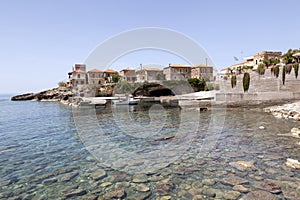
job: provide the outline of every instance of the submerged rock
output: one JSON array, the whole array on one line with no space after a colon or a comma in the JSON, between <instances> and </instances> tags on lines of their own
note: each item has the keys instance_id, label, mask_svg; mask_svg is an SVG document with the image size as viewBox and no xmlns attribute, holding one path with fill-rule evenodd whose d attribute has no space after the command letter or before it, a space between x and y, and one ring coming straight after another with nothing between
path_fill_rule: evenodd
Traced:
<instances>
[{"instance_id":1,"label":"submerged rock","mask_svg":"<svg viewBox=\"0 0 300 200\"><path fill-rule=\"evenodd\" d=\"M256 188L270 192L274 194L278 194L281 193L281 189L280 185L279 185L272 181L265 181L260 183L254 184L254 188L255 186Z\"/></svg>"},{"instance_id":2,"label":"submerged rock","mask_svg":"<svg viewBox=\"0 0 300 200\"><path fill-rule=\"evenodd\" d=\"M235 200L239 198L241 194L240 192L236 191L226 191L225 193L224 191L223 197L224 199L231 200Z\"/></svg>"},{"instance_id":3,"label":"submerged rock","mask_svg":"<svg viewBox=\"0 0 300 200\"><path fill-rule=\"evenodd\" d=\"M64 197L67 198L71 198L72 197L85 195L87 193L86 190L82 189L74 189L76 190L72 190L68 192L64 193Z\"/></svg>"},{"instance_id":4,"label":"submerged rock","mask_svg":"<svg viewBox=\"0 0 300 200\"><path fill-rule=\"evenodd\" d=\"M159 193L161 195L165 195L170 194L172 190L174 187L171 183L160 183L156 184L157 193Z\"/></svg>"},{"instance_id":5,"label":"submerged rock","mask_svg":"<svg viewBox=\"0 0 300 200\"><path fill-rule=\"evenodd\" d=\"M240 200L278 200L278 198L274 195L268 192L260 190L256 190L258 191L254 191L250 192L241 198Z\"/></svg>"},{"instance_id":6,"label":"submerged rock","mask_svg":"<svg viewBox=\"0 0 300 200\"><path fill-rule=\"evenodd\" d=\"M101 179L105 177L106 177L106 172L102 169L98 169L90 175L91 178L96 181Z\"/></svg>"},{"instance_id":7,"label":"submerged rock","mask_svg":"<svg viewBox=\"0 0 300 200\"><path fill-rule=\"evenodd\" d=\"M148 182L148 178L146 174L138 174L134 175L132 182L133 181L135 183L143 183Z\"/></svg>"},{"instance_id":8,"label":"submerged rock","mask_svg":"<svg viewBox=\"0 0 300 200\"><path fill-rule=\"evenodd\" d=\"M239 161L235 162L232 162L228 164L230 165L241 171L251 170L255 170L256 168L253 163L255 162L252 161Z\"/></svg>"},{"instance_id":9,"label":"submerged rock","mask_svg":"<svg viewBox=\"0 0 300 200\"><path fill-rule=\"evenodd\" d=\"M118 188L120 189L116 189L112 190L105 194L105 197L109 199L116 198L124 198L126 195L126 193L124 189L122 188Z\"/></svg>"},{"instance_id":10,"label":"submerged rock","mask_svg":"<svg viewBox=\"0 0 300 200\"><path fill-rule=\"evenodd\" d=\"M230 185L232 186L246 184L250 183L248 181L248 180L241 178L237 176L229 176L231 177L224 178L222 179L222 183L226 185Z\"/></svg>"},{"instance_id":11,"label":"submerged rock","mask_svg":"<svg viewBox=\"0 0 300 200\"><path fill-rule=\"evenodd\" d=\"M300 162L297 160L293 160L295 159L288 158L286 162L285 163L286 166L291 168L294 169L299 170L300 168Z\"/></svg>"},{"instance_id":12,"label":"submerged rock","mask_svg":"<svg viewBox=\"0 0 300 200\"><path fill-rule=\"evenodd\" d=\"M243 192L241 193L245 193L249 192L249 189L245 187L242 185L235 185L232 189L236 191Z\"/></svg>"},{"instance_id":13,"label":"submerged rock","mask_svg":"<svg viewBox=\"0 0 300 200\"><path fill-rule=\"evenodd\" d=\"M148 192L150 189L147 185L143 184L138 184L136 188L138 190L136 191L144 192Z\"/></svg>"}]
</instances>

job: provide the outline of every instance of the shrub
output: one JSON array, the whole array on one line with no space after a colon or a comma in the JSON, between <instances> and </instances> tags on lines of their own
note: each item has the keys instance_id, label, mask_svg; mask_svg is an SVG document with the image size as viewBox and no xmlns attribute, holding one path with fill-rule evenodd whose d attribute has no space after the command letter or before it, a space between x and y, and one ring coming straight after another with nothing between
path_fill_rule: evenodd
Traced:
<instances>
[{"instance_id":1,"label":"shrub","mask_svg":"<svg viewBox=\"0 0 300 200\"><path fill-rule=\"evenodd\" d=\"M243 66L242 69L253 69L253 66Z\"/></svg>"},{"instance_id":2,"label":"shrub","mask_svg":"<svg viewBox=\"0 0 300 200\"><path fill-rule=\"evenodd\" d=\"M67 83L64 82L62 81L58 83L58 86L61 87L67 87Z\"/></svg>"},{"instance_id":3,"label":"shrub","mask_svg":"<svg viewBox=\"0 0 300 200\"><path fill-rule=\"evenodd\" d=\"M205 89L206 83L204 79L193 78L189 78L191 79L188 79L189 84L194 88L195 88L199 91L204 91Z\"/></svg>"},{"instance_id":4,"label":"shrub","mask_svg":"<svg viewBox=\"0 0 300 200\"><path fill-rule=\"evenodd\" d=\"M243 86L244 92L247 92L249 88L250 84L250 74L246 72L245 74L244 72L243 82Z\"/></svg>"},{"instance_id":5,"label":"shrub","mask_svg":"<svg viewBox=\"0 0 300 200\"><path fill-rule=\"evenodd\" d=\"M259 75L263 75L265 72L265 65L261 63L261 64L258 65L257 72Z\"/></svg>"},{"instance_id":6,"label":"shrub","mask_svg":"<svg viewBox=\"0 0 300 200\"><path fill-rule=\"evenodd\" d=\"M113 74L112 77L112 81L115 83L120 82L118 81L122 78L121 77L120 75L116 73L117 74Z\"/></svg>"},{"instance_id":7,"label":"shrub","mask_svg":"<svg viewBox=\"0 0 300 200\"><path fill-rule=\"evenodd\" d=\"M296 79L297 79L299 70L299 63L295 63L297 64L294 64L294 70Z\"/></svg>"},{"instance_id":8,"label":"shrub","mask_svg":"<svg viewBox=\"0 0 300 200\"><path fill-rule=\"evenodd\" d=\"M282 80L284 86L285 83L286 69L286 66L283 67L282 76Z\"/></svg>"},{"instance_id":9,"label":"shrub","mask_svg":"<svg viewBox=\"0 0 300 200\"><path fill-rule=\"evenodd\" d=\"M235 75L231 77L231 84L232 88L236 87L237 79L236 81L236 76Z\"/></svg>"},{"instance_id":10,"label":"shrub","mask_svg":"<svg viewBox=\"0 0 300 200\"><path fill-rule=\"evenodd\" d=\"M277 66L273 69L274 75L277 79L279 75L280 70L279 67L280 66Z\"/></svg>"}]
</instances>

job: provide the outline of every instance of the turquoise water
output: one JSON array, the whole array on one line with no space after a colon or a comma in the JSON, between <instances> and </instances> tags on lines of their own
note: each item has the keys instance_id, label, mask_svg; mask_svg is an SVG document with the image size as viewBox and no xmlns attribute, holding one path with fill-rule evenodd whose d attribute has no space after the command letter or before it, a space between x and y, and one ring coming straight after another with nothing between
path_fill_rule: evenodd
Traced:
<instances>
[{"instance_id":1,"label":"turquoise water","mask_svg":"<svg viewBox=\"0 0 300 200\"><path fill-rule=\"evenodd\" d=\"M281 200L294 195L297 200L300 187L300 173L284 166L286 158L300 159L299 141L293 138L280 137L275 134L289 132L292 127L299 127L299 122L288 120L279 120L263 112L245 111L231 111L214 113L220 120L225 117L222 128L210 128L213 119L211 111L202 113L196 118L197 124L188 122L195 115L179 118L184 111L176 108L153 109L134 107L113 110L109 107L95 110L87 109L73 111L69 106L51 102L10 102L7 96L0 96L0 199L62 199L66 198L75 199L110 199L114 198L139 199L156 199L160 198L185 199L224 199L228 198L228 192L236 191L233 185L227 184L225 180L229 177L238 177L244 179L248 183L240 183L248 190L236 192L233 199L238 199L250 192L259 189L258 185L263 183L267 180L276 183L281 189L274 195ZM82 126L78 124L76 116L90 116L94 113L101 132L96 131L90 126ZM256 169L240 170L230 164L236 161L251 161ZM151 152L159 150L165 155L156 154L156 159L147 159ZM143 133L129 132L137 128L136 123L143 128ZM76 130L82 128L90 136L88 141L82 133ZM93 122L92 120L86 119L85 125ZM105 155L101 152L106 144ZM263 126L267 128L260 131L259 126ZM136 170L137 174L132 173L132 169ZM125 122L132 119L131 123Z\"/></svg>"}]
</instances>

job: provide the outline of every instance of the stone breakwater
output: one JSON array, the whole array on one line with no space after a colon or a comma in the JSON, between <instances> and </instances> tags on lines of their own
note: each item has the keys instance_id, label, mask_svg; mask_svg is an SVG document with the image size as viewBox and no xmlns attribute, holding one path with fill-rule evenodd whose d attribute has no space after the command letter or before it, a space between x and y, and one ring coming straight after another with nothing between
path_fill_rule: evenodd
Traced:
<instances>
[{"instance_id":1,"label":"stone breakwater","mask_svg":"<svg viewBox=\"0 0 300 200\"><path fill-rule=\"evenodd\" d=\"M293 119L299 121L300 121L300 101L292 103L289 104L285 104L280 106L275 106L269 107L264 109L265 112L271 113L274 117L282 119Z\"/></svg>"}]
</instances>

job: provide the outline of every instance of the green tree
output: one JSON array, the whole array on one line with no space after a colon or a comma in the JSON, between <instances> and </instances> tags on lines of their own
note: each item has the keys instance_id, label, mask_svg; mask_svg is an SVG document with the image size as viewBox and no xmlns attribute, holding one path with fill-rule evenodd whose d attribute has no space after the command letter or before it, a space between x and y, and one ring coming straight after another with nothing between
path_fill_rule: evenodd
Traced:
<instances>
[{"instance_id":1,"label":"green tree","mask_svg":"<svg viewBox=\"0 0 300 200\"><path fill-rule=\"evenodd\" d=\"M244 92L247 92L250 86L250 74L246 72L245 74L244 72L243 82L243 86Z\"/></svg>"},{"instance_id":2,"label":"green tree","mask_svg":"<svg viewBox=\"0 0 300 200\"><path fill-rule=\"evenodd\" d=\"M264 67L265 66L268 68L272 63L271 59L265 58L263 60Z\"/></svg>"},{"instance_id":3,"label":"green tree","mask_svg":"<svg viewBox=\"0 0 300 200\"><path fill-rule=\"evenodd\" d=\"M265 72L265 64L261 63L258 65L257 72L259 75L263 75Z\"/></svg>"},{"instance_id":4,"label":"green tree","mask_svg":"<svg viewBox=\"0 0 300 200\"><path fill-rule=\"evenodd\" d=\"M280 70L279 66L276 66L273 70L274 75L277 79L278 78Z\"/></svg>"},{"instance_id":5,"label":"green tree","mask_svg":"<svg viewBox=\"0 0 300 200\"><path fill-rule=\"evenodd\" d=\"M294 59L293 54L300 52L300 49L293 49L295 50L289 49L288 52L283 55L283 62L286 64L290 64L295 62L295 57Z\"/></svg>"},{"instance_id":6,"label":"green tree","mask_svg":"<svg viewBox=\"0 0 300 200\"><path fill-rule=\"evenodd\" d=\"M296 79L297 79L299 70L299 63L295 63L297 64L294 64L294 70Z\"/></svg>"},{"instance_id":7,"label":"green tree","mask_svg":"<svg viewBox=\"0 0 300 200\"><path fill-rule=\"evenodd\" d=\"M231 84L232 88L236 87L237 81L236 77L234 74L231 78Z\"/></svg>"},{"instance_id":8,"label":"green tree","mask_svg":"<svg viewBox=\"0 0 300 200\"><path fill-rule=\"evenodd\" d=\"M270 61L271 64L269 65L275 65L281 62L280 61L280 60L276 58L275 59L271 58Z\"/></svg>"},{"instance_id":9,"label":"green tree","mask_svg":"<svg viewBox=\"0 0 300 200\"><path fill-rule=\"evenodd\" d=\"M188 83L194 88L198 91L204 91L205 89L206 83L204 79L193 78L189 78L191 79L188 79Z\"/></svg>"},{"instance_id":10,"label":"green tree","mask_svg":"<svg viewBox=\"0 0 300 200\"><path fill-rule=\"evenodd\" d=\"M112 81L115 83L119 82L119 81L121 78L122 77L118 74L116 73L112 75Z\"/></svg>"},{"instance_id":11,"label":"green tree","mask_svg":"<svg viewBox=\"0 0 300 200\"><path fill-rule=\"evenodd\" d=\"M286 66L284 66L282 72L282 78L283 86L285 84L286 72Z\"/></svg>"}]
</instances>

